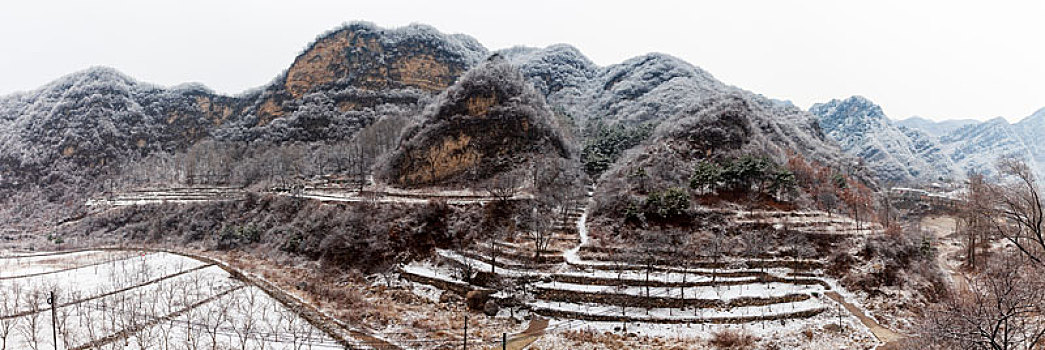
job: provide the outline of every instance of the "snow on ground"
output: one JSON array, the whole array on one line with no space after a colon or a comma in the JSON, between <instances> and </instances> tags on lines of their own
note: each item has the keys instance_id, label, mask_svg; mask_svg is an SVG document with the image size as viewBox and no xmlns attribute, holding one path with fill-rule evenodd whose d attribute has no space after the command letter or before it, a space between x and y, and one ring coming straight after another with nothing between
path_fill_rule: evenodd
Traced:
<instances>
[{"instance_id":1,"label":"snow on ground","mask_svg":"<svg viewBox=\"0 0 1045 350\"><path fill-rule=\"evenodd\" d=\"M616 316L625 315L629 317L640 319L684 320L743 317L768 316L793 313L831 307L830 302L823 297L819 297L797 302L767 305L763 306L750 306L727 308L688 308L684 309L672 308L652 308L626 307L622 310L620 306L586 303L577 303L536 300L528 304L533 307L543 309L573 312L591 315L606 316Z\"/></svg>"},{"instance_id":2,"label":"snow on ground","mask_svg":"<svg viewBox=\"0 0 1045 350\"><path fill-rule=\"evenodd\" d=\"M140 253L122 254L118 253L109 258L104 258L100 264L91 263L80 268L22 278L15 278L0 280L0 290L9 290L16 285L23 289L32 288L42 288L46 289L91 291L104 290L114 290L137 284L203 265L200 261L166 253ZM20 276L24 274L19 271L12 275Z\"/></svg>"},{"instance_id":3,"label":"snow on ground","mask_svg":"<svg viewBox=\"0 0 1045 350\"><path fill-rule=\"evenodd\" d=\"M223 348L276 349L339 349L343 347L324 332L316 328L256 287L245 285L218 266L206 266L197 260L173 254L129 252L126 258L88 267L38 276L0 280L0 335L4 329L12 329L6 349L68 349L126 331L128 337L103 348L110 349L137 349L146 348L192 349L209 348L214 343ZM55 310L59 332L57 348L52 342L51 315L47 301L48 292L57 289L59 307ZM84 254L67 254L72 262ZM16 273L36 269L30 264Z\"/></svg>"},{"instance_id":4,"label":"snow on ground","mask_svg":"<svg viewBox=\"0 0 1045 350\"><path fill-rule=\"evenodd\" d=\"M267 295L260 289L252 286L237 290L227 295L204 304L176 318L158 324L149 331L142 332L142 337L150 336L161 341L168 338L174 341L174 349L189 349L194 348L209 349L215 341L220 348L237 349L241 348L250 349L292 350L303 349L343 349L339 343ZM138 349L136 343L140 339L137 335L127 340L131 345L117 349ZM162 334L169 331L170 335Z\"/></svg>"},{"instance_id":5,"label":"snow on ground","mask_svg":"<svg viewBox=\"0 0 1045 350\"><path fill-rule=\"evenodd\" d=\"M580 249L588 244L589 238L586 222L588 215L588 208L591 205L586 205L577 221L577 229L580 240L580 244L573 248L566 251L564 254L565 262L575 264L580 262L580 258L577 256Z\"/></svg>"},{"instance_id":6,"label":"snow on ground","mask_svg":"<svg viewBox=\"0 0 1045 350\"><path fill-rule=\"evenodd\" d=\"M826 312L808 319L722 325L712 324L655 324L636 322L626 323L626 331L635 337L624 337L623 324L619 322L597 322L564 320L554 319L547 333L533 345L541 348L562 349L582 347L593 349L613 349L621 347L601 347L593 343L580 343L570 340L564 331L577 331L598 334L615 334L631 343L624 343L625 347L644 348L658 340L661 347L679 349L716 349L706 343L715 333L727 330L754 335L760 342L755 348L804 349L870 349L879 343L868 332L854 331L859 325L858 321L850 317L841 319L841 328L835 327L839 322L837 315L831 312Z\"/></svg>"},{"instance_id":7,"label":"snow on ground","mask_svg":"<svg viewBox=\"0 0 1045 350\"><path fill-rule=\"evenodd\" d=\"M112 259L114 255L110 252L94 251L82 251L56 255L36 255L21 257L10 257L0 258L0 278L40 273L48 272Z\"/></svg>"},{"instance_id":8,"label":"snow on ground","mask_svg":"<svg viewBox=\"0 0 1045 350\"><path fill-rule=\"evenodd\" d=\"M534 286L538 288L583 292L640 296L654 296L677 297L684 295L688 299L716 299L727 301L738 298L749 297L761 297L766 298L781 297L792 294L803 294L823 291L823 287L819 285L796 285L788 283L755 283L735 285L687 287L683 288L675 287L610 286L604 286L568 283L555 282L545 283L534 283Z\"/></svg>"},{"instance_id":9,"label":"snow on ground","mask_svg":"<svg viewBox=\"0 0 1045 350\"><path fill-rule=\"evenodd\" d=\"M689 269L688 273L678 272L671 272L651 271L649 274L649 281L661 283L682 283L684 279L686 283L701 282L750 281L754 281L757 277L715 277L709 276L714 272L709 269ZM620 271L604 270L592 270L588 272L565 272L557 273L554 275L584 278L592 278L617 280L618 278L627 284L630 281L646 281L646 272L642 270L624 270ZM719 269L717 273L729 272L758 273L758 270L735 270Z\"/></svg>"}]
</instances>

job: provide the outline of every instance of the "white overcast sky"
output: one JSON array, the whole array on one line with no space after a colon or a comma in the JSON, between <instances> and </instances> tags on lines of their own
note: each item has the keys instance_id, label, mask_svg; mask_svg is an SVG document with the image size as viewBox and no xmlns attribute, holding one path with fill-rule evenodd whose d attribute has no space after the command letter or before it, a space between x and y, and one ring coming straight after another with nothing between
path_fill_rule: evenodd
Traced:
<instances>
[{"instance_id":1,"label":"white overcast sky","mask_svg":"<svg viewBox=\"0 0 1045 350\"><path fill-rule=\"evenodd\" d=\"M33 89L65 74L96 65L113 67L139 80L165 85L197 81L223 93L236 93L268 83L316 36L347 21L366 20L388 27L424 22L448 33L463 33L473 36L491 50L519 45L542 47L560 42L574 45L599 65L609 65L646 52L666 52L706 69L722 81L775 98L792 100L803 109L816 102L859 94L876 101L893 119L917 115L936 119L1005 117L1015 121L1045 106L1045 1L711 1L569 1L565 0L461 1L408 1L378 0L356 1L142 1L24 1L4 0L0 5L0 94Z\"/></svg>"}]
</instances>

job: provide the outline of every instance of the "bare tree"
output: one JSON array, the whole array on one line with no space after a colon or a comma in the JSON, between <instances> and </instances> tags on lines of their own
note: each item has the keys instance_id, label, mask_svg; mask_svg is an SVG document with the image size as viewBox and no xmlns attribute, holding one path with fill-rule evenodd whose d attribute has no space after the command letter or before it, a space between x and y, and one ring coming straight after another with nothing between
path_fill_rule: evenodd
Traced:
<instances>
[{"instance_id":1,"label":"bare tree","mask_svg":"<svg viewBox=\"0 0 1045 350\"><path fill-rule=\"evenodd\" d=\"M1031 169L1027 164L1020 160L1012 158L1004 158L999 163L999 169L1001 173L1012 178L1015 182L1008 185L996 186L993 197L997 199L997 205L1002 215L1014 225L1007 225L994 221L998 230L1007 240L1011 242L1025 255L1037 264L1045 266L1045 205Z\"/></svg>"},{"instance_id":2,"label":"bare tree","mask_svg":"<svg viewBox=\"0 0 1045 350\"><path fill-rule=\"evenodd\" d=\"M1021 268L1022 260L1016 257L1002 257L997 261L991 262L986 271L970 281L969 290L948 300L930 313L922 333L929 342L945 348L1008 350L1036 350L1045 346L1045 287L1041 267Z\"/></svg>"},{"instance_id":3,"label":"bare tree","mask_svg":"<svg viewBox=\"0 0 1045 350\"><path fill-rule=\"evenodd\" d=\"M966 245L965 264L971 267L977 267L977 253L987 244L987 234L990 229L990 223L993 219L995 210L990 196L990 188L984 180L984 176L979 174L973 174L969 176L967 190L963 199L966 204L957 212L957 230L964 236Z\"/></svg>"},{"instance_id":4,"label":"bare tree","mask_svg":"<svg viewBox=\"0 0 1045 350\"><path fill-rule=\"evenodd\" d=\"M527 232L534 243L535 253L535 262L542 262L542 252L548 250L552 237L554 224L551 218L551 211L535 202L531 209L531 220L532 226Z\"/></svg>"},{"instance_id":5,"label":"bare tree","mask_svg":"<svg viewBox=\"0 0 1045 350\"><path fill-rule=\"evenodd\" d=\"M13 331L18 325L20 318L7 318L6 316L11 315L20 310L20 303L22 299L21 295L23 290L21 284L16 281L10 285L10 288L6 290L0 290L0 313L0 350L7 350L8 341Z\"/></svg>"},{"instance_id":6,"label":"bare tree","mask_svg":"<svg viewBox=\"0 0 1045 350\"><path fill-rule=\"evenodd\" d=\"M25 339L27 345L33 350L38 350L40 347L38 333L42 324L42 305L43 301L42 290L38 288L33 288L27 291L25 301L29 314L23 318L24 322L21 323L19 330Z\"/></svg>"},{"instance_id":7,"label":"bare tree","mask_svg":"<svg viewBox=\"0 0 1045 350\"><path fill-rule=\"evenodd\" d=\"M258 321L256 313L258 304L258 290L255 288L248 288L242 298L233 298L233 308L238 316L236 320L232 322L234 332L236 333L241 350L245 350L249 349L248 342L255 332L258 325Z\"/></svg>"}]
</instances>

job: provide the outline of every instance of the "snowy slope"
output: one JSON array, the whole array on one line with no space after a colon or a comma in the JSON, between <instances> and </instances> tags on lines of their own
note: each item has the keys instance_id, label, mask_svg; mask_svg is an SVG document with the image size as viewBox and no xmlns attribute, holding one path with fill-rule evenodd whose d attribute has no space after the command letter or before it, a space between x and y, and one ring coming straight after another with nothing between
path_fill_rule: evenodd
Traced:
<instances>
[{"instance_id":1,"label":"snowy slope","mask_svg":"<svg viewBox=\"0 0 1045 350\"><path fill-rule=\"evenodd\" d=\"M922 183L949 179L960 180L970 173L994 174L999 158L1013 156L1026 160L1040 177L1045 177L1045 119L1045 107L1014 125L1002 118L997 118L984 122L954 121L934 122L912 118L898 122L887 119L880 107L865 98L856 96L843 101L837 100L812 106L811 112L819 116L821 126L827 134L838 142L845 151L864 160L875 172L879 179L888 182ZM956 125L964 125L942 135L937 138L914 128L925 128L939 132ZM915 126L910 128L901 124Z\"/></svg>"},{"instance_id":2,"label":"snowy slope","mask_svg":"<svg viewBox=\"0 0 1045 350\"><path fill-rule=\"evenodd\" d=\"M966 126L940 138L941 146L952 160L966 171L990 174L994 173L998 159L1002 157L1015 157L1026 160L1039 178L1045 177L1045 137L1045 108L1013 125L1001 117L978 124Z\"/></svg>"},{"instance_id":3,"label":"snowy slope","mask_svg":"<svg viewBox=\"0 0 1045 350\"><path fill-rule=\"evenodd\" d=\"M658 125L666 121L676 122L723 101L747 106L741 109L753 111L747 117L760 134L765 135L766 147L776 150L789 150L828 164L851 164L856 160L844 154L835 143L822 133L815 116L786 102L775 100L723 83L704 70L670 55L655 53L639 56L620 63L604 67L596 66L576 49L567 45L555 45L543 49L529 48L514 48L498 52L519 68L545 96L549 105L574 117L577 125L583 128L595 123L616 124L635 126L642 124Z\"/></svg>"},{"instance_id":4,"label":"snowy slope","mask_svg":"<svg viewBox=\"0 0 1045 350\"><path fill-rule=\"evenodd\" d=\"M810 111L819 117L820 126L826 134L836 140L845 151L863 159L880 181L898 183L912 183L952 179L960 173L953 162L942 151L931 136L919 131L896 125L884 115L880 107L864 97L854 96L844 100L834 100L813 106Z\"/></svg>"},{"instance_id":5,"label":"snowy slope","mask_svg":"<svg viewBox=\"0 0 1045 350\"><path fill-rule=\"evenodd\" d=\"M935 138L940 137L960 128L970 125L980 123L980 121L972 119L959 119L935 121L920 117L915 116L905 119L892 122L897 125L924 132L929 135Z\"/></svg>"}]
</instances>

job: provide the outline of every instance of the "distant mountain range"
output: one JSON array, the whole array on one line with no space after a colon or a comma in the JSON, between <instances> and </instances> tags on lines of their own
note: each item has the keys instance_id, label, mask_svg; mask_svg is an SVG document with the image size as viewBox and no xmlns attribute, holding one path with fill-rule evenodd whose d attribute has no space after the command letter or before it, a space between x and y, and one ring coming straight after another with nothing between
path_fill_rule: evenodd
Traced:
<instances>
[{"instance_id":1,"label":"distant mountain range","mask_svg":"<svg viewBox=\"0 0 1045 350\"><path fill-rule=\"evenodd\" d=\"M915 116L906 119L895 121L895 124L924 132L933 137L940 137L960 128L969 125L981 123L979 120L969 119L962 119L935 121Z\"/></svg>"},{"instance_id":2,"label":"distant mountain range","mask_svg":"<svg viewBox=\"0 0 1045 350\"><path fill-rule=\"evenodd\" d=\"M820 124L827 134L838 142L845 151L864 159L880 181L894 183L913 184L940 181L960 181L970 173L994 174L998 159L1013 156L1025 160L1039 177L1045 176L1045 136L1045 107L1013 125L1001 117L983 122L972 120L961 120L934 122L918 117L897 121L887 118L878 105L859 95L843 100L835 100L813 106L809 111L818 116Z\"/></svg>"},{"instance_id":3,"label":"distant mountain range","mask_svg":"<svg viewBox=\"0 0 1045 350\"><path fill-rule=\"evenodd\" d=\"M499 56L516 68L544 102L521 104L479 94L468 98L467 109L530 108L539 111L517 114L535 120L521 121L526 128L550 111L562 133L574 135L565 149L583 149L593 131L613 127L623 130L650 130L665 121L680 121L722 101L739 108L731 112L757 129L746 148L767 154L782 162L789 151L848 172L866 173L821 132L816 117L798 107L722 83L704 70L666 54L647 54L605 68L594 64L571 45L536 48L519 47L492 53L468 35L446 35L431 27L418 25L389 29L358 21L321 35L269 84L233 97L217 94L196 83L168 88L139 82L110 68L93 68L71 74L36 90L0 97L0 189L59 184L82 190L99 186L96 177L120 173L121 167L157 152L179 153L205 139L240 142L291 143L322 143L349 139L360 130L384 118L405 116L417 123L451 119L449 126L422 132L424 138L411 140L424 150L448 137L497 135L484 130L453 130L455 123L488 113L484 110L429 112L425 109L454 108L460 102L444 96L459 78L493 56ZM613 143L610 163L637 143ZM483 154L507 154L517 149L532 149L511 141L512 149L485 149ZM490 87L507 82L478 82ZM548 140L531 140L554 144L558 136ZM640 140L650 133L636 133ZM443 169L427 169L434 174Z\"/></svg>"}]
</instances>

